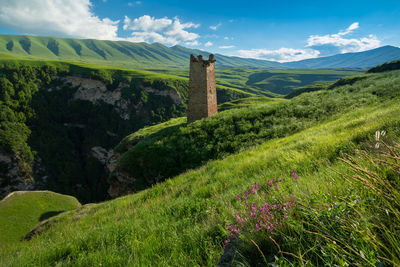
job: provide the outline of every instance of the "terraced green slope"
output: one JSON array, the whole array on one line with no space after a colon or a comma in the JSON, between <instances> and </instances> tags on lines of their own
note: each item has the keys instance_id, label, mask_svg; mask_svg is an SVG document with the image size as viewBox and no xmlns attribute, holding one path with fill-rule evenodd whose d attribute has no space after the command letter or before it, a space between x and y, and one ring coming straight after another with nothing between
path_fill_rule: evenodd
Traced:
<instances>
[{"instance_id":1,"label":"terraced green slope","mask_svg":"<svg viewBox=\"0 0 400 267\"><path fill-rule=\"evenodd\" d=\"M4 199L0 201L0 246L2 245L14 243L20 241L25 235L36 227L40 223L62 212L75 209L81 206L77 199L73 197L56 193L49 191L15 191Z\"/></svg>"},{"instance_id":2,"label":"terraced green slope","mask_svg":"<svg viewBox=\"0 0 400 267\"><path fill-rule=\"evenodd\" d=\"M191 53L202 54L208 57L209 53L203 51L190 49L179 46L175 46L170 48L158 43L151 44L145 43L136 43L121 41L109 41L95 40L69 39L50 37L0 35L0 52L10 54L19 57L49 60L65 60L86 62L104 65L144 69L160 67L164 68L177 67L186 67ZM268 61L224 56L225 55L217 55L218 61L217 66L236 67L242 66L257 67L281 67L280 63Z\"/></svg>"}]
</instances>

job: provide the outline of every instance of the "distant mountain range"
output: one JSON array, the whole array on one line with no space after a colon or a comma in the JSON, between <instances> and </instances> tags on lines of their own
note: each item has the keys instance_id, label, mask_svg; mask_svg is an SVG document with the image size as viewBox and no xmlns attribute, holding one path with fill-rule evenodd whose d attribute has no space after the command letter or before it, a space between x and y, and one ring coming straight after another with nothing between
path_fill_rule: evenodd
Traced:
<instances>
[{"instance_id":1,"label":"distant mountain range","mask_svg":"<svg viewBox=\"0 0 400 267\"><path fill-rule=\"evenodd\" d=\"M188 66L188 59L190 54L201 54L208 58L209 52L183 47L178 45L170 47L157 43L150 44L146 43L136 43L121 41L108 41L88 39L84 40L80 39L70 39L46 37L7 35L0 35L0 53L11 55L17 57L48 60L61 60L80 61L98 64L142 69L178 67L179 68ZM332 56L305 60L294 62L282 63L271 61L246 58L227 56L216 53L217 63L220 67L249 67L278 68L334 68L357 67L372 67L393 60L400 59L400 48L389 46L386 46L364 52L340 54Z\"/></svg>"},{"instance_id":2,"label":"distant mountain range","mask_svg":"<svg viewBox=\"0 0 400 267\"><path fill-rule=\"evenodd\" d=\"M378 48L362 52L352 53L339 54L331 56L312 59L308 59L300 61L294 62L290 62L283 64L287 67L292 68L332 68L355 67L371 67L391 61L395 60L400 59L400 48L392 46L384 46Z\"/></svg>"}]
</instances>

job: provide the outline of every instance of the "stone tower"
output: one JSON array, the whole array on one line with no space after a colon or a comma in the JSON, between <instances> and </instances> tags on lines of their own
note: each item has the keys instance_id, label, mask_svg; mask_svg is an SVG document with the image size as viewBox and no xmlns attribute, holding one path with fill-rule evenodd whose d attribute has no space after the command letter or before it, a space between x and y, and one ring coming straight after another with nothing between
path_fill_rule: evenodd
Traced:
<instances>
[{"instance_id":1,"label":"stone tower","mask_svg":"<svg viewBox=\"0 0 400 267\"><path fill-rule=\"evenodd\" d=\"M201 54L197 58L192 54L190 57L190 65L189 88L187 115L187 119L188 123L204 118L206 118L218 112L217 107L216 80L215 79L215 58L213 54L210 55L208 60L204 60Z\"/></svg>"}]
</instances>

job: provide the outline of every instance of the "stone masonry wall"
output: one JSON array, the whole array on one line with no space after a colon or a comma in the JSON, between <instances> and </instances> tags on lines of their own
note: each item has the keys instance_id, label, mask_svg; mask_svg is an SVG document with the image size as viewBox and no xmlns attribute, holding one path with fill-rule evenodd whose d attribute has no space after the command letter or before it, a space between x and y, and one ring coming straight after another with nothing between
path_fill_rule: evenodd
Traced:
<instances>
[{"instance_id":1,"label":"stone masonry wall","mask_svg":"<svg viewBox=\"0 0 400 267\"><path fill-rule=\"evenodd\" d=\"M217 112L217 97L216 92L215 69L215 60L213 55L210 56L209 60L203 60L202 56L200 55L196 58L191 54L190 63L189 88L187 119L189 123L200 119L209 117Z\"/></svg>"}]
</instances>

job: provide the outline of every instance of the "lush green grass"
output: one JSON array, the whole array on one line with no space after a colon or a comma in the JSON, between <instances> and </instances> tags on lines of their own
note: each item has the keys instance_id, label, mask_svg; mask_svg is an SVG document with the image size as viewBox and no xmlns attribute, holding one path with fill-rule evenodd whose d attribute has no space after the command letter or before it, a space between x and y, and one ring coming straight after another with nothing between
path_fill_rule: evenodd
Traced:
<instances>
[{"instance_id":1,"label":"lush green grass","mask_svg":"<svg viewBox=\"0 0 400 267\"><path fill-rule=\"evenodd\" d=\"M388 62L375 67L368 70L368 73L372 73L383 72L393 70L400 69L400 60L396 60L394 61Z\"/></svg>"},{"instance_id":2,"label":"lush green grass","mask_svg":"<svg viewBox=\"0 0 400 267\"><path fill-rule=\"evenodd\" d=\"M253 106L249 108L235 109L219 113L206 120L202 120L186 125L180 124L166 125L158 132L153 132L140 142L136 138L128 137L115 150L122 155L118 158L118 164L111 178L118 180L120 175L131 178L131 190L141 190L154 183L176 175L186 170L200 166L209 160L221 158L273 138L280 138L302 130L327 119L334 115L344 114L358 107L384 102L392 98L398 98L400 93L398 89L400 70L386 73L373 75L369 74L340 80L325 90L299 96L288 101L270 101L266 104Z\"/></svg>"},{"instance_id":3,"label":"lush green grass","mask_svg":"<svg viewBox=\"0 0 400 267\"><path fill-rule=\"evenodd\" d=\"M385 128L390 133L400 124L394 115L400 112L397 99L383 104L358 109L340 117L285 138L271 140L251 150L209 163L200 169L184 174L136 194L99 204L80 208L75 211L60 215L52 223L50 228L28 242L24 242L1 251L1 263L10 266L26 265L30 266L55 264L80 266L95 265L112 265L121 266L138 265L142 266L151 265L203 265L214 266L223 252L221 243L227 235L226 226L233 222L233 209L237 205L235 195L240 193L255 181L261 182L270 177L282 176L287 177L291 169L297 169L300 176L298 183L291 183L283 193L292 193L307 206L307 201L319 202L325 200L325 192L341 192L349 188L349 184L326 168L343 169L341 163L336 163L335 159L341 149L350 148L368 138L375 130ZM312 250L313 244L308 245Z\"/></svg>"},{"instance_id":4,"label":"lush green grass","mask_svg":"<svg viewBox=\"0 0 400 267\"><path fill-rule=\"evenodd\" d=\"M279 265L372 265L393 262L398 265L397 245L398 227L387 223L391 221L385 214L398 214L399 206L393 206L379 194L371 194L364 186L345 179L346 175L355 173L350 166L338 160L342 152L352 154L355 148L374 146L373 134L378 130L386 130L389 137L399 139L400 115L400 70L345 79L325 89L300 95L289 100L276 103L272 102L252 107L226 111L207 119L184 126L184 117L163 124L143 129L124 140L119 149L123 152L151 143L150 148L161 148L165 150L142 150L155 158L166 152L176 153L174 145L181 141L191 155L204 149L213 149L222 144L220 158L135 194L102 203L85 206L49 219L42 233L27 241L11 244L0 249L0 266L96 266L100 265L117 266L171 266L190 265L215 266L223 252L223 241L228 235L227 226L235 221L234 211L240 207L235 195L240 194L255 182L261 183L272 177L283 177L286 185L267 198L293 194L298 207L283 228L269 240L268 235L243 235L235 259L240 264L252 266L265 263L259 251L247 238L254 238L268 263ZM297 182L289 178L291 169L296 169L300 176ZM381 172L397 179L392 170L384 168ZM216 132L218 142L212 142ZM383 206L387 211L376 212ZM248 124L254 131L248 131Z\"/></svg>"},{"instance_id":5,"label":"lush green grass","mask_svg":"<svg viewBox=\"0 0 400 267\"><path fill-rule=\"evenodd\" d=\"M81 206L79 202L73 197L48 191L17 191L12 193L7 197L0 201L0 246L2 245L14 243L20 241L22 237L35 228L40 223L53 216L62 212L75 209Z\"/></svg>"},{"instance_id":6,"label":"lush green grass","mask_svg":"<svg viewBox=\"0 0 400 267\"><path fill-rule=\"evenodd\" d=\"M231 109L246 108L251 107L262 106L281 103L281 102L285 101L284 99L280 98L271 98L267 97L260 95L262 96L256 96L234 100L229 102L221 103L223 104L218 105L218 111L223 111Z\"/></svg>"},{"instance_id":7,"label":"lush green grass","mask_svg":"<svg viewBox=\"0 0 400 267\"><path fill-rule=\"evenodd\" d=\"M292 92L295 88L310 85L321 83L328 84L342 77L356 75L364 72L367 68L349 68L327 69L277 69L255 68L237 68L216 68L216 79L218 85L239 89L253 94L262 95L273 97L278 97ZM188 69L149 69L152 71L177 75L184 77L188 77Z\"/></svg>"},{"instance_id":8,"label":"lush green grass","mask_svg":"<svg viewBox=\"0 0 400 267\"><path fill-rule=\"evenodd\" d=\"M317 70L307 69L299 69L295 70L274 70L262 71L251 74L248 78L246 84L260 89L267 90L274 93L284 95L291 93L295 88L313 84L330 83L339 79L345 76L355 75L360 73L364 69L321 69Z\"/></svg>"}]
</instances>

